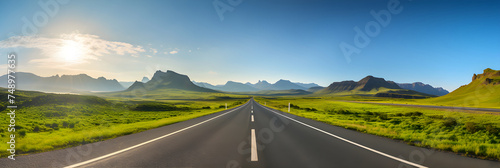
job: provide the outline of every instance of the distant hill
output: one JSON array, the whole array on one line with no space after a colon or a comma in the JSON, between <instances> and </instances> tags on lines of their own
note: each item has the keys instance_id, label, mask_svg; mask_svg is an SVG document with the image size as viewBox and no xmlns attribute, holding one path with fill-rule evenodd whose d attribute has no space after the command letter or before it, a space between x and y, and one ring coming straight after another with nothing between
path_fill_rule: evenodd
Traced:
<instances>
[{"instance_id":1,"label":"distant hill","mask_svg":"<svg viewBox=\"0 0 500 168\"><path fill-rule=\"evenodd\" d=\"M244 84L242 83L237 82L229 81L224 85L214 85L204 82L197 82L193 81L194 84L201 87L217 90L228 92L252 92L264 90L289 90L294 89L307 90L310 86L314 87L318 87L319 85L312 83L306 83L308 84L300 83L295 83L288 81L290 80L284 80L282 79L273 84L270 84L270 83L264 80L259 80L257 83L253 84L248 82Z\"/></svg>"},{"instance_id":2,"label":"distant hill","mask_svg":"<svg viewBox=\"0 0 500 168\"><path fill-rule=\"evenodd\" d=\"M243 94L256 95L265 96L283 96L300 95L307 95L312 93L310 92L298 89L292 89L290 90L263 90L255 92L243 92L239 94Z\"/></svg>"},{"instance_id":3,"label":"distant hill","mask_svg":"<svg viewBox=\"0 0 500 168\"><path fill-rule=\"evenodd\" d=\"M359 81L358 83L357 81L357 89L358 87L360 91L372 91L370 90L381 88L381 87L391 89L400 89L400 88L395 82L391 81L387 81L383 78L378 78L371 76L367 76Z\"/></svg>"},{"instance_id":4,"label":"distant hill","mask_svg":"<svg viewBox=\"0 0 500 168\"><path fill-rule=\"evenodd\" d=\"M432 95L441 96L445 95L449 93L448 91L440 87L438 87L436 88L428 84L425 84L420 82L417 82L413 83L397 83L398 86L404 89L412 90Z\"/></svg>"},{"instance_id":5,"label":"distant hill","mask_svg":"<svg viewBox=\"0 0 500 168\"><path fill-rule=\"evenodd\" d=\"M120 81L119 83L125 88L129 88L130 86L136 82L138 81L132 82L126 82ZM139 82L145 83L149 81L150 79L147 77L143 77L141 81Z\"/></svg>"},{"instance_id":6,"label":"distant hill","mask_svg":"<svg viewBox=\"0 0 500 168\"><path fill-rule=\"evenodd\" d=\"M221 86L219 86L220 90L228 92L247 92L258 91L259 89L253 87L242 83L230 81L228 81L225 85Z\"/></svg>"},{"instance_id":7,"label":"distant hill","mask_svg":"<svg viewBox=\"0 0 500 168\"><path fill-rule=\"evenodd\" d=\"M269 83L265 80L260 80L255 84L253 84L253 88L254 87L258 89L263 90L271 86L272 84Z\"/></svg>"},{"instance_id":8,"label":"distant hill","mask_svg":"<svg viewBox=\"0 0 500 168\"><path fill-rule=\"evenodd\" d=\"M126 89L115 79L109 80L103 77L93 78L85 74L73 75L65 75L59 76L59 75L48 77L41 77L36 75L32 73L22 72L16 72L16 84L17 89L24 90L28 90L48 92L70 92L93 91L118 91ZM7 75L0 76L0 81L7 81ZM5 82L0 85L0 86L6 87L7 83Z\"/></svg>"},{"instance_id":9,"label":"distant hill","mask_svg":"<svg viewBox=\"0 0 500 168\"><path fill-rule=\"evenodd\" d=\"M349 91L355 90L358 91L364 91L366 92L371 91L374 89L384 88L389 89L402 89L394 82L390 81L386 81L386 80L382 78L377 78L372 76L368 76L364 78L357 82L353 81L349 81L335 82L331 84L327 87L320 91L323 93L333 93Z\"/></svg>"},{"instance_id":10,"label":"distant hill","mask_svg":"<svg viewBox=\"0 0 500 168\"><path fill-rule=\"evenodd\" d=\"M428 100L428 102L438 104L454 106L482 107L487 107L500 108L500 71L488 68L483 71L483 74L474 74L470 83L462 86L450 93L446 95Z\"/></svg>"},{"instance_id":11,"label":"distant hill","mask_svg":"<svg viewBox=\"0 0 500 168\"><path fill-rule=\"evenodd\" d=\"M146 90L169 89L175 89L191 91L202 92L218 92L216 91L211 89L200 87L192 83L188 76L176 73L176 72L168 70L167 72L157 71L156 71L151 80L150 79L147 83L143 83L142 85ZM141 84L137 82L136 82L126 90L129 91L134 90L140 88L142 89Z\"/></svg>"},{"instance_id":12,"label":"distant hill","mask_svg":"<svg viewBox=\"0 0 500 168\"><path fill-rule=\"evenodd\" d=\"M312 93L316 92L325 88L326 87L317 86L316 87L312 87L306 90L309 92L313 92Z\"/></svg>"},{"instance_id":13,"label":"distant hill","mask_svg":"<svg viewBox=\"0 0 500 168\"><path fill-rule=\"evenodd\" d=\"M286 80L280 79L280 80L273 84L261 90L290 90L294 89L307 90L307 88L303 87L291 82L292 81Z\"/></svg>"},{"instance_id":14,"label":"distant hill","mask_svg":"<svg viewBox=\"0 0 500 168\"><path fill-rule=\"evenodd\" d=\"M127 88L131 86L134 82L127 82L119 81L120 84L125 88Z\"/></svg>"},{"instance_id":15,"label":"distant hill","mask_svg":"<svg viewBox=\"0 0 500 168\"><path fill-rule=\"evenodd\" d=\"M220 88L211 84L204 82L200 82L192 81L193 83L194 84L198 86L211 89L215 90L219 90Z\"/></svg>"},{"instance_id":16,"label":"distant hill","mask_svg":"<svg viewBox=\"0 0 500 168\"><path fill-rule=\"evenodd\" d=\"M321 87L317 84L313 83L305 83L295 82L295 84L296 84L307 89L309 89L313 87Z\"/></svg>"},{"instance_id":17,"label":"distant hill","mask_svg":"<svg viewBox=\"0 0 500 168\"><path fill-rule=\"evenodd\" d=\"M248 92L259 91L259 89L255 88L251 85L241 83L232 81L228 81L226 84L222 85L214 85L204 82L192 82L196 85L202 87L211 89L216 90L227 92Z\"/></svg>"},{"instance_id":18,"label":"distant hill","mask_svg":"<svg viewBox=\"0 0 500 168\"><path fill-rule=\"evenodd\" d=\"M144 78L140 81L143 83L145 83L149 81L150 79L147 77L142 77Z\"/></svg>"},{"instance_id":19,"label":"distant hill","mask_svg":"<svg viewBox=\"0 0 500 168\"><path fill-rule=\"evenodd\" d=\"M127 91L131 91L133 90L144 89L145 91L146 87L145 87L143 82L135 81L130 87L125 90Z\"/></svg>"},{"instance_id":20,"label":"distant hill","mask_svg":"<svg viewBox=\"0 0 500 168\"><path fill-rule=\"evenodd\" d=\"M368 76L357 82L353 81L349 81L335 82L331 84L327 87L314 93L319 94L344 95L355 95L370 96L381 97L404 98L422 98L435 97L435 96L411 90L401 89L396 83L392 81L387 81L384 79L371 76Z\"/></svg>"}]
</instances>

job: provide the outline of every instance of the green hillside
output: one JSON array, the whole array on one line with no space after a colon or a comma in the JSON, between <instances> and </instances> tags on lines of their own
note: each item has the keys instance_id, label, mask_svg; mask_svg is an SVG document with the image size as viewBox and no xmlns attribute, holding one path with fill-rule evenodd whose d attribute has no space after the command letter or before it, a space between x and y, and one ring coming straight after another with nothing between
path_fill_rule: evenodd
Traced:
<instances>
[{"instance_id":1,"label":"green hillside","mask_svg":"<svg viewBox=\"0 0 500 168\"><path fill-rule=\"evenodd\" d=\"M444 96L439 97L426 100L422 100L422 102L436 104L452 106L480 107L500 108L500 71L488 68L484 70L483 74L473 75L472 82L467 85L464 85L452 92Z\"/></svg>"}]
</instances>

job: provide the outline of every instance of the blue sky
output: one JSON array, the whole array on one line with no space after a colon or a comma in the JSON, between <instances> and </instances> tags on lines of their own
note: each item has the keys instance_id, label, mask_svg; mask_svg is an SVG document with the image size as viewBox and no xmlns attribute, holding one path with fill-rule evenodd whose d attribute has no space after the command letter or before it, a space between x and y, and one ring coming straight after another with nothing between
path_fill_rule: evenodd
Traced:
<instances>
[{"instance_id":1,"label":"blue sky","mask_svg":"<svg viewBox=\"0 0 500 168\"><path fill-rule=\"evenodd\" d=\"M212 0L119 1L75 0L62 4L54 0L28 1L9 0L0 2L0 24L0 52L3 56L14 50L19 56L19 71L31 72L43 76L86 73L94 77L116 78L120 81L134 81L153 74L155 70L172 70L188 75L192 80L208 82L214 84L222 84L229 80L254 83L260 80L276 81L280 79L287 79L297 82L313 82L325 86L335 81L356 80L371 75L402 83L419 81L452 90L470 82L473 73L481 73L484 68L500 69L500 1L463 1L455 0L432 1L418 0L408 1L370 0L360 1L306 0L302 1L284 0L243 0L238 4L231 4L225 0L218 1L233 9L222 14L224 18L220 19ZM356 47L354 40L356 36L355 26L365 32L365 26L377 20L369 13L388 9L388 3L398 3L399 13L391 13L391 19L386 26L380 26L379 32L369 37L370 42L347 59L339 46L342 42ZM23 18L34 24L33 16L38 19L37 33L22 32L26 24ZM57 2L57 9L50 6L49 11L57 11L53 13L47 13L39 2ZM0 59L0 66L5 69L6 59Z\"/></svg>"}]
</instances>

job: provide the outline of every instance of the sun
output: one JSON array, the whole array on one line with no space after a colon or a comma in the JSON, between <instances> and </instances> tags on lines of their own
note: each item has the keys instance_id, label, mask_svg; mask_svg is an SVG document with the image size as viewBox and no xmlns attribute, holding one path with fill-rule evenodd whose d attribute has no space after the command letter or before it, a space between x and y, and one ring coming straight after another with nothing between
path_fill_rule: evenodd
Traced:
<instances>
[{"instance_id":1,"label":"sun","mask_svg":"<svg viewBox=\"0 0 500 168\"><path fill-rule=\"evenodd\" d=\"M58 55L59 59L62 61L69 63L82 63L85 56L85 51L84 46L80 43L72 40L68 40L63 43L63 44L60 48L60 49L57 55Z\"/></svg>"}]
</instances>

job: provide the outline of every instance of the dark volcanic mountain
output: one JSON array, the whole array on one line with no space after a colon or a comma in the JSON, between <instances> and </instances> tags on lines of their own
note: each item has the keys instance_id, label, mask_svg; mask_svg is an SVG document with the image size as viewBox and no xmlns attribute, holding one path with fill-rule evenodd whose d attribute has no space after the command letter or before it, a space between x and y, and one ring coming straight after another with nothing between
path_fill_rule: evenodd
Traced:
<instances>
[{"instance_id":1,"label":"dark volcanic mountain","mask_svg":"<svg viewBox=\"0 0 500 168\"><path fill-rule=\"evenodd\" d=\"M430 85L419 82L414 82L416 83L398 83L398 87L399 86L404 89L412 90L432 95L441 96L445 95L449 93L448 91L440 87L438 87L436 88Z\"/></svg>"},{"instance_id":2,"label":"dark volcanic mountain","mask_svg":"<svg viewBox=\"0 0 500 168\"><path fill-rule=\"evenodd\" d=\"M211 89L200 87L192 83L188 76L176 73L176 72L168 70L167 72L157 71L153 76L151 80L144 84L144 86L146 90L167 89L176 89L192 91L205 92L218 92L216 91ZM133 84L131 87L134 86Z\"/></svg>"},{"instance_id":3,"label":"dark volcanic mountain","mask_svg":"<svg viewBox=\"0 0 500 168\"><path fill-rule=\"evenodd\" d=\"M335 82L331 84L326 88L322 90L321 91L321 92L326 93L331 93L347 91L355 90L364 91L369 91L383 87L383 88L396 89L402 89L394 82L390 81L386 81L386 80L382 78L377 78L372 76L368 76L364 78L357 82L353 81L349 81Z\"/></svg>"},{"instance_id":4,"label":"dark volcanic mountain","mask_svg":"<svg viewBox=\"0 0 500 168\"><path fill-rule=\"evenodd\" d=\"M59 76L59 75L48 77L41 77L31 73L21 72L16 72L16 79L17 89L24 90L29 90L49 92L68 92L91 91L117 91L124 90L124 88L116 79L109 80L103 77L100 77L96 79L89 76L85 74L73 75L65 75ZM0 81L7 81L7 74L0 77ZM6 87L6 83L3 83L1 86Z\"/></svg>"},{"instance_id":5,"label":"dark volcanic mountain","mask_svg":"<svg viewBox=\"0 0 500 168\"><path fill-rule=\"evenodd\" d=\"M364 78L357 82L357 89L358 87L360 91L369 91L373 89L377 89L381 87L392 89L401 89L395 82L391 81L387 81L383 78L377 78L372 76L368 76Z\"/></svg>"}]
</instances>

